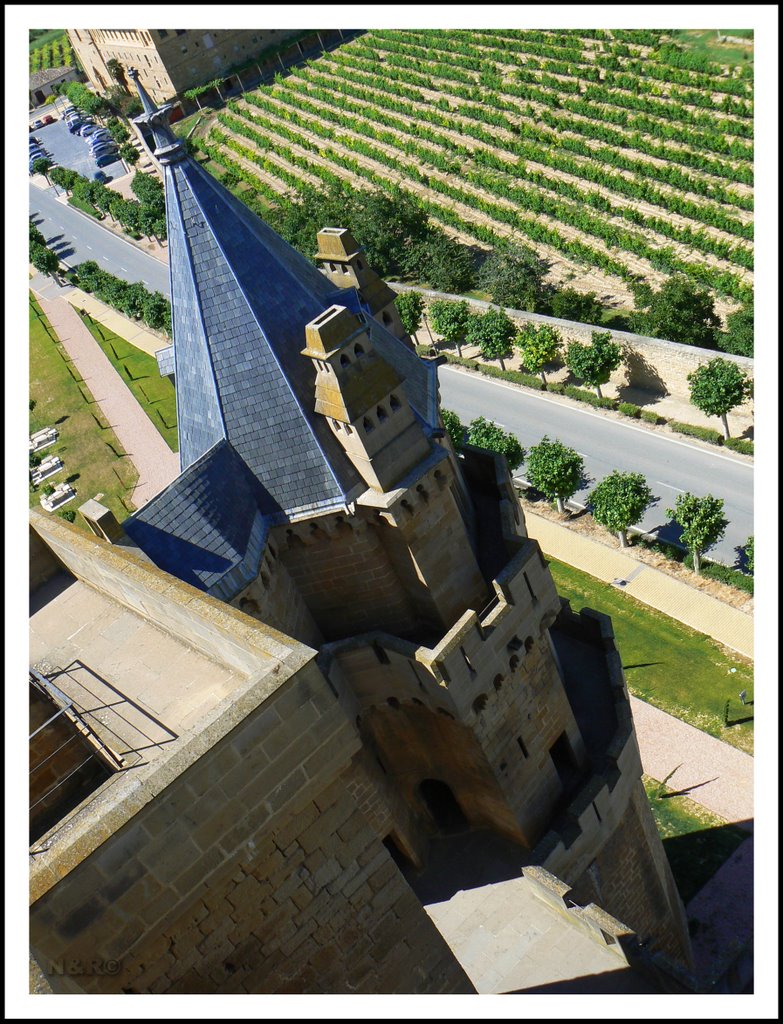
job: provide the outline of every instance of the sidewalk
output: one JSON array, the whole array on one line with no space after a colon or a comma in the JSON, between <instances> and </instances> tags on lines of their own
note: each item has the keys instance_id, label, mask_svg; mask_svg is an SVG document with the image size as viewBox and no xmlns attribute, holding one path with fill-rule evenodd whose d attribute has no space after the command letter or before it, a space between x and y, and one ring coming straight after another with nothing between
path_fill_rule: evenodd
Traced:
<instances>
[{"instance_id":1,"label":"sidewalk","mask_svg":"<svg viewBox=\"0 0 783 1024\"><path fill-rule=\"evenodd\" d=\"M610 584L616 579L628 580L622 590L646 604L709 636L746 657L754 658L752 617L635 559L618 549L614 550L526 510L525 516L529 535L538 541L545 553Z\"/></svg>"},{"instance_id":2,"label":"sidewalk","mask_svg":"<svg viewBox=\"0 0 783 1024\"><path fill-rule=\"evenodd\" d=\"M179 473L178 453L173 453L67 300L59 295L57 286L47 278L43 283L36 278L30 281L30 288L36 293L45 314L116 435L120 443L138 470L139 480L131 499L138 509L171 482Z\"/></svg>"}]
</instances>

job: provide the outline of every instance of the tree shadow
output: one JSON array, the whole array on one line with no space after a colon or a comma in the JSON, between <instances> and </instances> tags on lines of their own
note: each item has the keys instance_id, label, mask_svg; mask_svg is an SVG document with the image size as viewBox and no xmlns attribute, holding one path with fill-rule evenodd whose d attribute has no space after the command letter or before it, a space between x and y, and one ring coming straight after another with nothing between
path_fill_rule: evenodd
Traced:
<instances>
[{"instance_id":1,"label":"tree shadow","mask_svg":"<svg viewBox=\"0 0 783 1024\"><path fill-rule=\"evenodd\" d=\"M646 667L650 667L656 665L663 664L663 662L657 662L643 663L637 663L629 665L623 665L623 670L627 670Z\"/></svg>"},{"instance_id":2,"label":"tree shadow","mask_svg":"<svg viewBox=\"0 0 783 1024\"><path fill-rule=\"evenodd\" d=\"M747 554L744 545L736 545L733 550L734 550L736 556L732 568L733 568L746 573L748 572L748 567Z\"/></svg>"},{"instance_id":3,"label":"tree shadow","mask_svg":"<svg viewBox=\"0 0 783 1024\"><path fill-rule=\"evenodd\" d=\"M618 397L641 405L650 404L670 393L665 382L656 368L640 351L627 345L623 345L623 351L626 375L626 384L618 389ZM638 391L643 400L645 394L650 394L646 402L633 396Z\"/></svg>"},{"instance_id":4,"label":"tree shadow","mask_svg":"<svg viewBox=\"0 0 783 1024\"><path fill-rule=\"evenodd\" d=\"M70 484L80 479L81 474L77 472L77 473L72 474L67 477L65 482Z\"/></svg>"},{"instance_id":5,"label":"tree shadow","mask_svg":"<svg viewBox=\"0 0 783 1024\"><path fill-rule=\"evenodd\" d=\"M716 781L718 777L714 777L705 781L688 786L676 791L671 791L660 795L657 799L668 799L679 796L688 796L692 791L702 787L712 782Z\"/></svg>"},{"instance_id":6,"label":"tree shadow","mask_svg":"<svg viewBox=\"0 0 783 1024\"><path fill-rule=\"evenodd\" d=\"M754 438L754 426L752 425L747 427L739 437L742 439L753 440Z\"/></svg>"},{"instance_id":7,"label":"tree shadow","mask_svg":"<svg viewBox=\"0 0 783 1024\"><path fill-rule=\"evenodd\" d=\"M69 414L65 414L53 422L56 424L54 425L58 425L64 422L70 418Z\"/></svg>"}]
</instances>

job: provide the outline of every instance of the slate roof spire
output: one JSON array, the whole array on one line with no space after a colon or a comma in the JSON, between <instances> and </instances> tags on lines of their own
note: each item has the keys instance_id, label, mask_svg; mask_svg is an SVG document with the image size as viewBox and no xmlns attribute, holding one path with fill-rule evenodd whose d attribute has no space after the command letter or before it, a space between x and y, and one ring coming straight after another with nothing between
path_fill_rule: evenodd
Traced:
<instances>
[{"instance_id":1,"label":"slate roof spire","mask_svg":"<svg viewBox=\"0 0 783 1024\"><path fill-rule=\"evenodd\" d=\"M157 108L131 69L145 111L134 120L152 130L164 177L171 291L173 347L181 476L125 523L126 532L160 565L226 598L240 578L252 577L265 522L267 526L350 505L367 487L322 414L315 411L315 365L301 354L307 324L337 302L363 318L376 351L395 371L410 405L429 437L437 427L437 373L371 316L354 287L340 289L193 159L168 126L169 103Z\"/></svg>"},{"instance_id":2,"label":"slate roof spire","mask_svg":"<svg viewBox=\"0 0 783 1024\"><path fill-rule=\"evenodd\" d=\"M144 112L132 120L136 123L149 125L157 145L153 155L162 163L172 162L185 157L186 153L183 145L171 131L168 121L168 114L174 107L168 102L157 108L141 82L137 69L130 67L128 71L128 77L134 82L140 97Z\"/></svg>"}]
</instances>

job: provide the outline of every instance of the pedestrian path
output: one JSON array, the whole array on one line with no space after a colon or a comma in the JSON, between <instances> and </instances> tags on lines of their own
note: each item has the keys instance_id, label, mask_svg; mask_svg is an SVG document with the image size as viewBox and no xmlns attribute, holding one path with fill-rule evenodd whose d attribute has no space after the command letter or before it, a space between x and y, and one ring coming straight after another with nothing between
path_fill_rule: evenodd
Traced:
<instances>
[{"instance_id":1,"label":"pedestrian path","mask_svg":"<svg viewBox=\"0 0 783 1024\"><path fill-rule=\"evenodd\" d=\"M101 409L104 416L139 473L139 479L131 500L137 507L141 507L170 483L179 473L179 456L171 450L85 326L72 306L62 298L53 296L49 288L39 290L34 279L30 285L37 295L43 311Z\"/></svg>"},{"instance_id":2,"label":"pedestrian path","mask_svg":"<svg viewBox=\"0 0 783 1024\"><path fill-rule=\"evenodd\" d=\"M751 831L754 814L753 804L754 758L747 754L635 697L630 700L644 773L660 782L673 772L666 784L668 789L686 796L726 821Z\"/></svg>"},{"instance_id":3,"label":"pedestrian path","mask_svg":"<svg viewBox=\"0 0 783 1024\"><path fill-rule=\"evenodd\" d=\"M753 617L656 569L638 561L620 549L613 549L579 534L565 526L526 511L525 516L529 536L537 540L545 553L608 583L618 580L628 581L620 589L644 603L713 638L748 658L753 658Z\"/></svg>"}]
</instances>

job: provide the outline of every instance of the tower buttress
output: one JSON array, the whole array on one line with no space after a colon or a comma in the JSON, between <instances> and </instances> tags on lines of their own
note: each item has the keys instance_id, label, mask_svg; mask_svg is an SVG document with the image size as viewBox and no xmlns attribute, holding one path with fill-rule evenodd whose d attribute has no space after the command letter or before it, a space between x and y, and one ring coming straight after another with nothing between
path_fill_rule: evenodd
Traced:
<instances>
[{"instance_id":1,"label":"tower buttress","mask_svg":"<svg viewBox=\"0 0 783 1024\"><path fill-rule=\"evenodd\" d=\"M315 410L324 416L348 456L369 487L381 492L388 491L431 451L431 444L407 401L400 376L374 349L368 334L357 316L342 306L334 305L306 325L306 347L301 353L313 360L316 367Z\"/></svg>"},{"instance_id":2,"label":"tower buttress","mask_svg":"<svg viewBox=\"0 0 783 1024\"><path fill-rule=\"evenodd\" d=\"M317 235L318 248L316 259L320 270L339 288L355 287L373 317L410 348L414 348L413 342L403 327L395 302L396 294L376 272L368 266L364 251L346 228L325 227Z\"/></svg>"}]
</instances>

